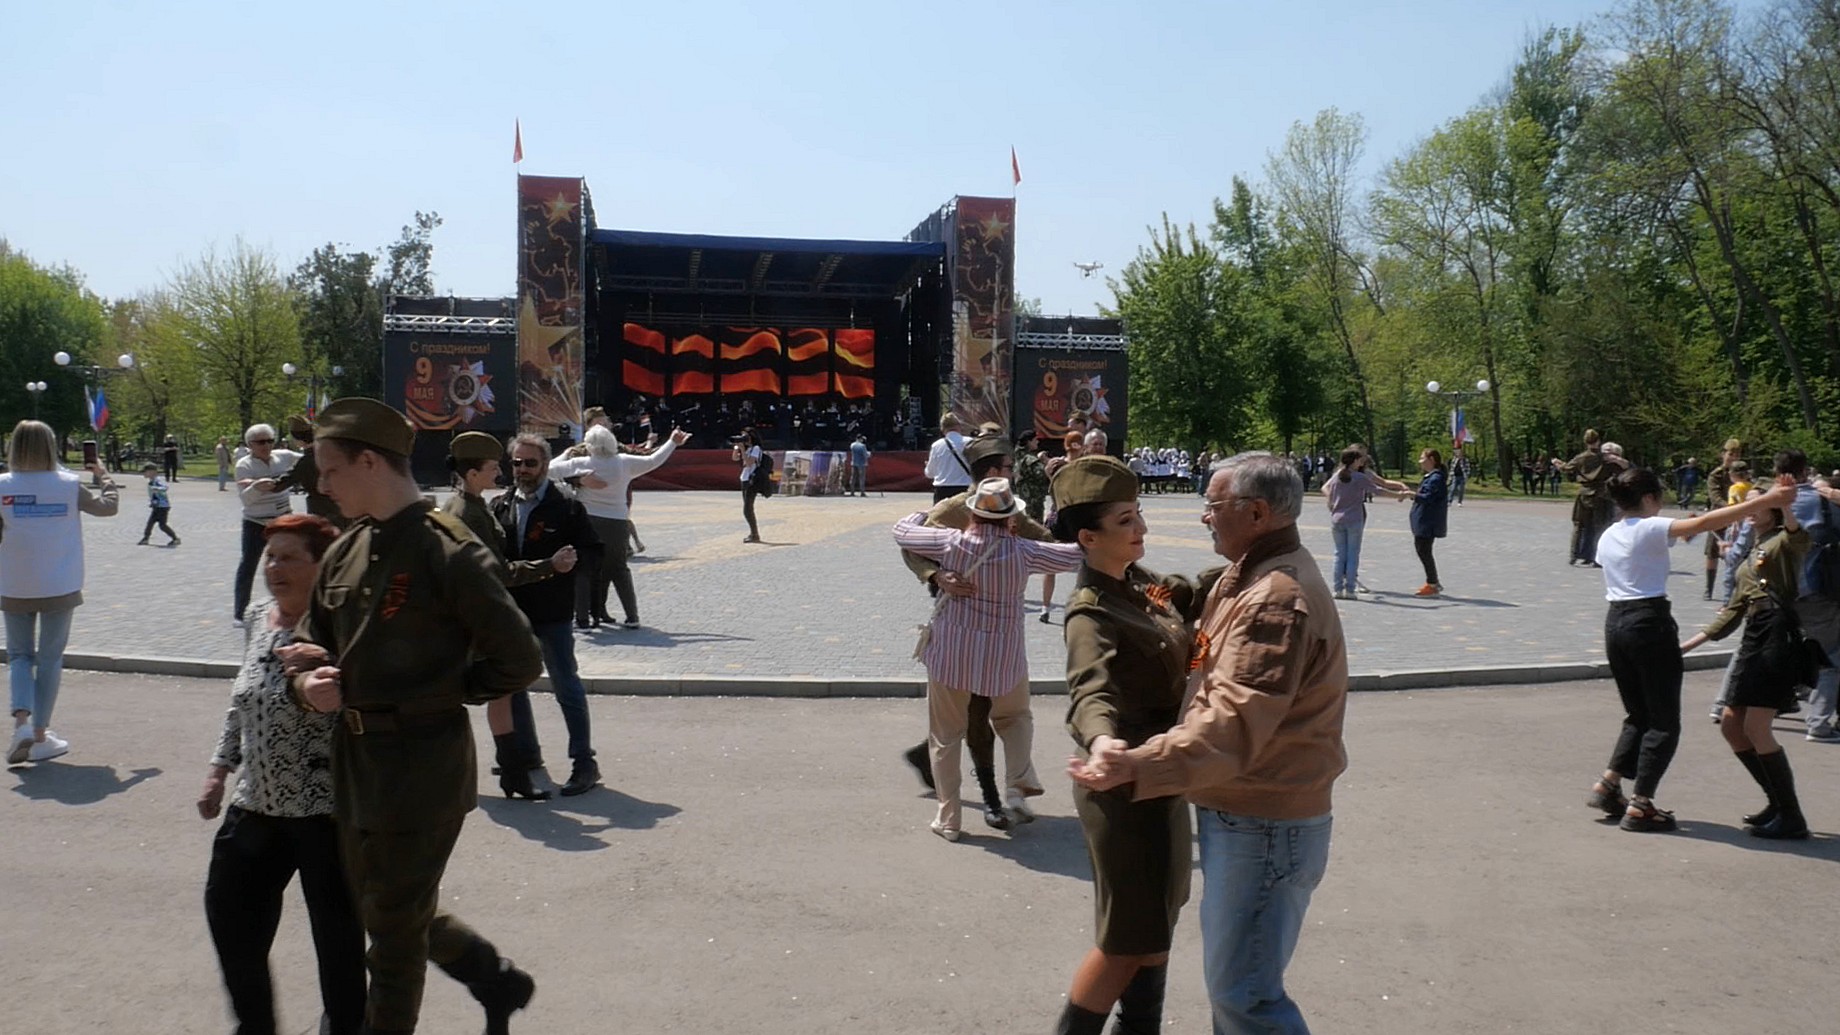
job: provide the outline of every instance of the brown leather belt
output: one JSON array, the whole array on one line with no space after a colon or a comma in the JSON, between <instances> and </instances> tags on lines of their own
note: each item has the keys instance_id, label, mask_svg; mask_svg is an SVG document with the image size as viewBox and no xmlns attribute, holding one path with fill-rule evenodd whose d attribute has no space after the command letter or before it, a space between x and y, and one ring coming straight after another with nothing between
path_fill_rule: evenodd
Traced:
<instances>
[{"instance_id":1,"label":"brown leather belt","mask_svg":"<svg viewBox=\"0 0 1840 1035\"><path fill-rule=\"evenodd\" d=\"M406 710L398 709L365 710L348 707L341 710L340 721L350 734L360 736L372 733L390 733L436 725L450 721L464 713L459 705L443 705L435 708Z\"/></svg>"}]
</instances>

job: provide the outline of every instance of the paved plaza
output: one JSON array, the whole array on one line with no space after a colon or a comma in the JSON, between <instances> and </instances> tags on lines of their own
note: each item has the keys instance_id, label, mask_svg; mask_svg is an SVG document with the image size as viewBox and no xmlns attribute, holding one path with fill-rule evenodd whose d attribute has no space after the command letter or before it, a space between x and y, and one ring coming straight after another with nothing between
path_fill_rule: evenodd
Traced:
<instances>
[{"instance_id":1,"label":"paved plaza","mask_svg":"<svg viewBox=\"0 0 1840 1035\"><path fill-rule=\"evenodd\" d=\"M538 994L514 1032L809 1035L1047 1033L1093 922L1088 865L1061 768L1071 744L1060 728L1065 699L1036 697L1036 762L1050 779L1039 822L999 835L968 812L965 841L948 845L925 830L934 805L895 757L925 726L915 700L595 697L591 705L607 787L541 805L488 796L469 818L443 888L443 901L538 977ZM1354 695L1346 722L1351 768L1337 785L1333 854L1290 972L1292 991L1321 1035L1594 1035L1621 1033L1824 1035L1836 1030L1832 963L1839 958L1840 748L1786 737L1816 837L1804 843L1760 843L1735 826L1759 795L1705 722L1692 722L1661 799L1683 822L1677 835L1625 834L1582 803L1618 721L1611 687L1599 681L1559 685ZM229 688L225 681L72 672L55 723L74 745L65 760L0 773L0 885L5 891L0 947L13 989L1 1027L10 1032L200 1035L230 1028L200 901L214 823L193 811ZM292 890L273 959L286 1035L310 1033L318 1015L314 968L298 891ZM1181 917L1172 963L1166 1032L1208 1032L1195 902ZM440 1035L478 1032L478 1012L459 985L431 971L422 1031ZM542 697L535 711L553 762L564 740L557 709ZM1688 700L1709 698L1713 676L1689 675Z\"/></svg>"},{"instance_id":2,"label":"paved plaza","mask_svg":"<svg viewBox=\"0 0 1840 1035\"><path fill-rule=\"evenodd\" d=\"M930 503L917 493L863 498L773 498L757 503L765 545L744 544L738 494L640 492L633 512L647 551L633 560L644 630L604 629L578 636L580 665L593 690L624 693L906 694L919 692L924 674L911 657L915 626L926 619L932 602L900 562L888 531L895 520ZM1601 573L1565 565L1569 507L1549 500L1479 500L1451 511L1450 537L1438 543L1439 568L1448 596L1424 601L1410 595L1423 581L1406 523L1409 505L1382 498L1371 505L1360 578L1373 592L1341 605L1356 686L1367 688L1577 678L1603 662ZM214 662L214 669L155 667L154 671L213 674L239 662L241 638L229 623L240 519L233 492L218 493L212 480L183 480L174 490L173 522L185 545L136 547L145 512L138 479L127 478L121 517L84 520L89 571L85 605L76 614L70 650L77 665L111 664L147 672L147 658ZM1161 571L1193 573L1216 563L1195 496L1145 496L1149 533L1147 564ZM1672 591L1683 630L1695 627L1713 612L1702 600L1698 543L1675 548ZM1031 613L1027 637L1038 690L1057 682L1065 664L1059 625L1039 624ZM1312 496L1300 524L1304 542L1327 572L1333 556L1325 508ZM1060 576L1056 600L1064 604L1074 576ZM1700 652L1709 661L1724 648L1712 644Z\"/></svg>"}]
</instances>

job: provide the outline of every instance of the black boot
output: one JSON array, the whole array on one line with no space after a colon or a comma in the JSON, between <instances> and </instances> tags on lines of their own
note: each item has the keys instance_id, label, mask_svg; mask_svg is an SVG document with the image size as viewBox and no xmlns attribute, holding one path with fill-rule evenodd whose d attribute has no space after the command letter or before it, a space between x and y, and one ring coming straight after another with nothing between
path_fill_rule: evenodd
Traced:
<instances>
[{"instance_id":1,"label":"black boot","mask_svg":"<svg viewBox=\"0 0 1840 1035\"><path fill-rule=\"evenodd\" d=\"M929 743L924 741L903 753L903 757L908 764L913 767L919 777L928 790L936 790L935 781L931 768Z\"/></svg>"},{"instance_id":2,"label":"black boot","mask_svg":"<svg viewBox=\"0 0 1840 1035\"><path fill-rule=\"evenodd\" d=\"M500 787L507 798L523 798L535 801L548 800L551 796L549 792L535 788L530 775L532 767L524 753L515 746L516 734L493 735Z\"/></svg>"},{"instance_id":3,"label":"black boot","mask_svg":"<svg viewBox=\"0 0 1840 1035\"><path fill-rule=\"evenodd\" d=\"M1101 1035L1108 1014L1090 1011L1078 1006L1069 1000L1065 1006L1054 1030L1055 1035Z\"/></svg>"},{"instance_id":4,"label":"black boot","mask_svg":"<svg viewBox=\"0 0 1840 1035\"><path fill-rule=\"evenodd\" d=\"M1167 964L1140 967L1120 996L1116 1020L1111 1029L1111 1035L1159 1035L1161 1029L1167 973Z\"/></svg>"},{"instance_id":5,"label":"black boot","mask_svg":"<svg viewBox=\"0 0 1840 1035\"><path fill-rule=\"evenodd\" d=\"M1769 839L1806 839L1810 834L1802 813L1794 785L1793 775L1785 751L1779 750L1770 754L1759 754L1758 760L1769 780L1772 798L1778 808L1778 815L1767 824L1751 828L1750 833L1754 836Z\"/></svg>"},{"instance_id":6,"label":"black boot","mask_svg":"<svg viewBox=\"0 0 1840 1035\"><path fill-rule=\"evenodd\" d=\"M1766 825L1775 819L1779 811L1775 796L1772 792L1771 782L1760 761L1757 753L1753 748L1734 752L1735 756L1764 792L1768 801L1765 808L1756 813L1743 816L1742 821L1745 826L1749 827Z\"/></svg>"},{"instance_id":7,"label":"black boot","mask_svg":"<svg viewBox=\"0 0 1840 1035\"><path fill-rule=\"evenodd\" d=\"M1011 825L1010 818L1004 809L1002 799L996 784L993 768L975 768L974 774L982 795L984 806L984 819L988 827L1000 830L1007 830Z\"/></svg>"},{"instance_id":8,"label":"black boot","mask_svg":"<svg viewBox=\"0 0 1840 1035\"><path fill-rule=\"evenodd\" d=\"M509 1035L509 1017L528 1004L534 994L535 984L531 976L517 968L510 960L499 956L494 947L483 939L476 939L458 961L440 966L447 974L465 984L469 991L484 1009L486 1018L485 1035Z\"/></svg>"},{"instance_id":9,"label":"black boot","mask_svg":"<svg viewBox=\"0 0 1840 1035\"><path fill-rule=\"evenodd\" d=\"M574 763L570 777L561 788L560 792L564 797L581 795L601 783L601 773L597 764L590 757Z\"/></svg>"}]
</instances>

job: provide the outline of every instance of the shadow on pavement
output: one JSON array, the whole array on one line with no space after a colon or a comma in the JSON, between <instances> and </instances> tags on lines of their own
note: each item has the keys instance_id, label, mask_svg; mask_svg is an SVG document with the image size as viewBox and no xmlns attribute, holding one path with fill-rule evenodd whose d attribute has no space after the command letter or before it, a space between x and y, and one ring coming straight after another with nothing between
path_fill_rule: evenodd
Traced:
<instances>
[{"instance_id":1,"label":"shadow on pavement","mask_svg":"<svg viewBox=\"0 0 1840 1035\"><path fill-rule=\"evenodd\" d=\"M1032 823L1014 826L1005 834L983 827L978 809L967 806L961 844L978 848L1034 871L1084 880L1091 879L1090 861L1078 817L1041 815Z\"/></svg>"},{"instance_id":2,"label":"shadow on pavement","mask_svg":"<svg viewBox=\"0 0 1840 1035\"><path fill-rule=\"evenodd\" d=\"M37 800L50 800L69 805L90 805L125 791L146 780L162 775L163 770L158 768L135 769L126 780L118 776L114 767L102 765L79 766L63 765L54 761L26 767L12 767L20 779L13 789L15 793Z\"/></svg>"},{"instance_id":3,"label":"shadow on pavement","mask_svg":"<svg viewBox=\"0 0 1840 1035\"><path fill-rule=\"evenodd\" d=\"M1814 831L1808 840L1769 840L1750 835L1746 830L1728 825L1700 820L1681 820L1675 836L1724 844L1743 849L1773 854L1793 855L1826 860L1830 862L1840 862L1840 838L1826 832Z\"/></svg>"},{"instance_id":4,"label":"shadow on pavement","mask_svg":"<svg viewBox=\"0 0 1840 1035\"><path fill-rule=\"evenodd\" d=\"M647 626L631 629L616 625L604 625L596 629L587 631L586 642L595 645L667 648L683 644L730 642L753 642L753 637L707 632L695 632L675 633Z\"/></svg>"},{"instance_id":5,"label":"shadow on pavement","mask_svg":"<svg viewBox=\"0 0 1840 1035\"><path fill-rule=\"evenodd\" d=\"M1462 605L1493 608L1520 608L1521 604L1484 598L1466 598L1445 594L1434 597L1419 597L1415 594L1394 591L1376 590L1364 595L1373 603L1396 607L1411 604L1415 609L1432 610L1454 605Z\"/></svg>"},{"instance_id":6,"label":"shadow on pavement","mask_svg":"<svg viewBox=\"0 0 1840 1035\"><path fill-rule=\"evenodd\" d=\"M640 830L653 828L662 820L679 814L682 810L674 805L646 801L606 787L598 787L584 794L568 798L557 797L543 803L481 796L480 808L492 821L516 831L526 838L560 851L597 851L609 846L600 835L611 830Z\"/></svg>"}]
</instances>

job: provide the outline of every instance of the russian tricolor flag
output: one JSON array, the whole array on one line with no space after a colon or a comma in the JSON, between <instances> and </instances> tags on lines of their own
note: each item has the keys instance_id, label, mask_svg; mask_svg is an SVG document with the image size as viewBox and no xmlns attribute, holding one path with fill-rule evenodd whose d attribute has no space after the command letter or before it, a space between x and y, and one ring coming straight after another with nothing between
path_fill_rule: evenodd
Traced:
<instances>
[{"instance_id":1,"label":"russian tricolor flag","mask_svg":"<svg viewBox=\"0 0 1840 1035\"><path fill-rule=\"evenodd\" d=\"M85 392L89 421L93 430L99 432L105 427L110 415L103 388L99 385L92 396L88 388L85 388Z\"/></svg>"}]
</instances>

